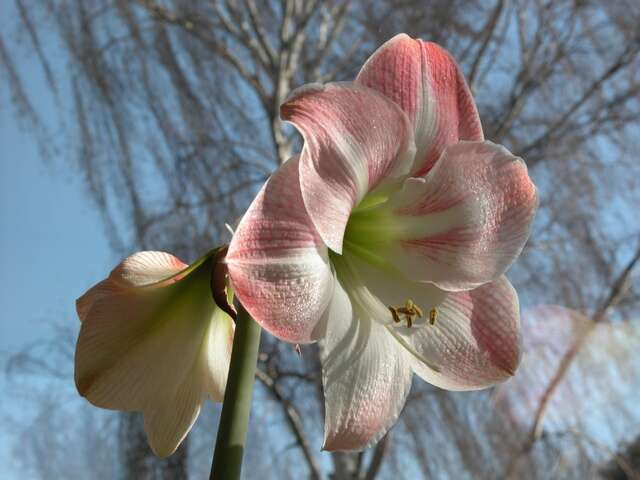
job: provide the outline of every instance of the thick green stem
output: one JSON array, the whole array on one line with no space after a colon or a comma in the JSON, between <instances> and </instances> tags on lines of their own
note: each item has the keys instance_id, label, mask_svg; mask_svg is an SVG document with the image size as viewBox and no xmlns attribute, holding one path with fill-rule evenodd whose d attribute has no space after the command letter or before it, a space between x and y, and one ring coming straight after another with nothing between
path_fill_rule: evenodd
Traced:
<instances>
[{"instance_id":1,"label":"thick green stem","mask_svg":"<svg viewBox=\"0 0 640 480\"><path fill-rule=\"evenodd\" d=\"M246 433L248 426L259 345L261 329L241 305L239 306L229 372L211 470L210 480L232 480L240 478Z\"/></svg>"}]
</instances>

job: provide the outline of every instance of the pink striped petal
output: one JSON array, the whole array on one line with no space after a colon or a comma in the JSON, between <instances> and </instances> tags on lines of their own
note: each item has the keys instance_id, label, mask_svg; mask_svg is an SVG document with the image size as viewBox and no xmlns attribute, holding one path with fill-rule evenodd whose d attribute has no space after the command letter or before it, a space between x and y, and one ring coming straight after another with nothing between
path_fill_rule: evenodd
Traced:
<instances>
[{"instance_id":1,"label":"pink striped petal","mask_svg":"<svg viewBox=\"0 0 640 480\"><path fill-rule=\"evenodd\" d=\"M305 205L314 224L327 246L341 254L344 231L351 211L370 190L383 187L406 175L412 167L415 151L409 123L403 112L392 102L378 92L359 85L345 83L322 86L314 85L295 90L281 108L281 115L283 119L292 123L301 133L305 142L301 156L300 169L300 180Z\"/></svg>"},{"instance_id":2,"label":"pink striped petal","mask_svg":"<svg viewBox=\"0 0 640 480\"><path fill-rule=\"evenodd\" d=\"M415 372L427 382L446 390L472 390L485 388L503 381L514 375L521 358L521 348L519 306L517 294L507 279L503 277L468 292L449 293L437 307L437 319L435 324L414 328L395 328L417 354L412 359L412 366ZM417 358L424 358L428 364Z\"/></svg>"},{"instance_id":3,"label":"pink striped petal","mask_svg":"<svg viewBox=\"0 0 640 480\"><path fill-rule=\"evenodd\" d=\"M318 323L330 300L333 289L333 279L327 249L314 227L305 208L299 184L299 158L291 158L269 179L242 219L230 244L226 259L230 275L236 295L253 318L272 334L286 341L301 343L313 341L319 337L322 326Z\"/></svg>"},{"instance_id":4,"label":"pink striped petal","mask_svg":"<svg viewBox=\"0 0 640 480\"><path fill-rule=\"evenodd\" d=\"M320 343L320 351L323 370L323 381L325 400L325 436L323 449L328 450L361 450L378 442L396 421L404 405L410 388L412 372L407 354L392 337L384 326L368 318L365 312L359 312L354 308L341 285L336 283L335 296L327 312L327 336Z\"/></svg>"},{"instance_id":5,"label":"pink striped petal","mask_svg":"<svg viewBox=\"0 0 640 480\"><path fill-rule=\"evenodd\" d=\"M520 253L527 239L537 205L537 191L528 175L525 163L502 147L489 142L461 142L446 149L440 160L425 178L411 178L406 181L404 188L390 199L389 208L393 209L399 233L397 242L391 242L385 256L412 279L432 282L446 290L467 290L497 278L507 270Z\"/></svg>"},{"instance_id":6,"label":"pink striped petal","mask_svg":"<svg viewBox=\"0 0 640 480\"><path fill-rule=\"evenodd\" d=\"M82 322L86 318L92 305L100 298L125 291L133 287L149 285L172 277L188 266L179 259L169 253L158 251L142 251L129 256L113 269L108 278L100 282L90 289L76 301L76 307L79 318Z\"/></svg>"},{"instance_id":7,"label":"pink striped petal","mask_svg":"<svg viewBox=\"0 0 640 480\"><path fill-rule=\"evenodd\" d=\"M504 275L494 282L467 292L447 292L429 283L412 281L398 272L374 266L357 257L345 258L356 277L363 279L364 283L358 290L365 290L381 304L387 307L401 307L410 301L422 311L422 315L413 317L411 328L407 327L406 318L400 314L401 322L395 323L388 309L382 316L372 313L379 324L385 324L389 332L408 353L414 370L425 380L444 389L461 390L483 388L503 380L513 373L518 365L520 357L520 335L518 301L516 293ZM433 314L435 323L429 324ZM337 269L340 275L344 269Z\"/></svg>"},{"instance_id":8,"label":"pink striped petal","mask_svg":"<svg viewBox=\"0 0 640 480\"><path fill-rule=\"evenodd\" d=\"M400 34L385 43L367 61L357 77L356 82L378 90L395 102L406 112L413 126L417 151L414 171L416 176L422 176L431 169L447 146L462 140L484 140L481 124L473 98L460 69L449 53L436 44L413 39L405 34Z\"/></svg>"}]
</instances>

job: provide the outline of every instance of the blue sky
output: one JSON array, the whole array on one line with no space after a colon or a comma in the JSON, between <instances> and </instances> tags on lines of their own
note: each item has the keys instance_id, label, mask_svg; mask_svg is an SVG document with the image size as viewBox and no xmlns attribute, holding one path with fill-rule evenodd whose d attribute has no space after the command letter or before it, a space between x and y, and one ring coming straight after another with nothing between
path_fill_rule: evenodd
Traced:
<instances>
[{"instance_id":1,"label":"blue sky","mask_svg":"<svg viewBox=\"0 0 640 480\"><path fill-rule=\"evenodd\" d=\"M0 217L0 303L2 307L0 315L0 365L3 369L7 358L36 341L46 340L53 323L77 326L74 307L75 298L89 286L104 276L117 261L109 249L101 221L86 192L78 171L70 168L63 153L47 163L42 160L34 138L16 123L15 111L10 104L9 91L0 88ZM5 416L28 422L29 411L17 389L1 374L0 419L5 425ZM56 115L34 58L26 58L19 66L30 75L30 89L36 89L32 97L45 99L40 106L50 125L56 125ZM21 478L11 466L11 448L13 438L10 430L3 427L0 431L0 462L4 466L2 474ZM72 378L68 383L72 389Z\"/></svg>"}]
</instances>

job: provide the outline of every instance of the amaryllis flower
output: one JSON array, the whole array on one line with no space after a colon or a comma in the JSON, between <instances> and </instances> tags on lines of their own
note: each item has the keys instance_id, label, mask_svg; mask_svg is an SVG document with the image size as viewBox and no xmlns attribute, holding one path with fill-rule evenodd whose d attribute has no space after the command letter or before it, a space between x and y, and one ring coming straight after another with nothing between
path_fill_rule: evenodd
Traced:
<instances>
[{"instance_id":1,"label":"amaryllis flower","mask_svg":"<svg viewBox=\"0 0 640 480\"><path fill-rule=\"evenodd\" d=\"M230 276L241 303L264 328L285 341L300 343L320 340L326 412L324 449L333 450L361 449L379 440L397 418L405 402L414 372L432 385L451 390L479 389L501 382L513 374L520 360L519 306L516 292L503 274L522 251L536 207L536 192L523 161L500 146L484 140L475 104L459 68L449 54L439 46L399 35L382 46L365 64L355 82L307 86L295 91L281 107L282 118L295 126L303 136L304 146L300 156L289 160L270 178L243 218L230 245L227 260Z\"/></svg>"},{"instance_id":2,"label":"amaryllis flower","mask_svg":"<svg viewBox=\"0 0 640 480\"><path fill-rule=\"evenodd\" d=\"M87 291L77 302L77 312L82 323L75 354L75 380L78 391L93 404L102 408L143 412L145 429L151 447L156 454L163 457L172 454L189 431L198 416L204 399L208 396L214 401L222 401L227 378L234 330L233 320L213 301L211 286L212 273L217 257L213 253L188 266L172 255L163 252L145 251L130 256L117 266L108 277Z\"/></svg>"}]
</instances>

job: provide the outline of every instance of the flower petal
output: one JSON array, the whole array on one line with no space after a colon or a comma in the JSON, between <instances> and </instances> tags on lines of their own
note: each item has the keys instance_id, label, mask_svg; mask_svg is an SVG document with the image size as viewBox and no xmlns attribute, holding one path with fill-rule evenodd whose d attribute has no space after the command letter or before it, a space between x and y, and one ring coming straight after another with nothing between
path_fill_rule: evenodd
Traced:
<instances>
[{"instance_id":1,"label":"flower petal","mask_svg":"<svg viewBox=\"0 0 640 480\"><path fill-rule=\"evenodd\" d=\"M403 189L391 198L387 207L393 211L394 230L397 238L383 247L385 257L410 277L416 280L432 282L443 289L454 291L470 289L497 278L506 271L520 254L529 236L529 231L537 206L537 191L528 175L525 163L502 147L489 142L461 142L446 149L441 159L425 178L407 180Z\"/></svg>"},{"instance_id":2,"label":"flower petal","mask_svg":"<svg viewBox=\"0 0 640 480\"><path fill-rule=\"evenodd\" d=\"M193 369L188 375L186 379L178 388L174 395L165 399L158 398L159 407L144 413L144 427L150 447L156 455L163 458L174 453L194 424L200 412L203 399L203 391L202 378L205 372L202 371L200 363L196 362Z\"/></svg>"},{"instance_id":3,"label":"flower petal","mask_svg":"<svg viewBox=\"0 0 640 480\"><path fill-rule=\"evenodd\" d=\"M180 281L156 288L135 288L97 299L82 324L76 348L75 365L75 378L78 391L95 405L105 408L123 410L152 411L157 407L162 398L171 398L186 381L195 364L202 359L201 350L211 323L220 314L211 297L209 285L211 270L210 262L205 262ZM214 366L210 364L208 368L228 369L228 358Z\"/></svg>"},{"instance_id":4,"label":"flower petal","mask_svg":"<svg viewBox=\"0 0 640 480\"><path fill-rule=\"evenodd\" d=\"M180 259L166 252L154 251L145 251L135 253L124 260L112 271L108 278L100 282L90 289L76 301L76 309L81 322L86 318L91 307L97 299L125 290L131 287L144 286L170 278L187 267Z\"/></svg>"},{"instance_id":5,"label":"flower petal","mask_svg":"<svg viewBox=\"0 0 640 480\"><path fill-rule=\"evenodd\" d=\"M423 315L413 319L413 325L423 325L427 323L428 313L433 308L437 308L445 299L448 293L429 283L419 282L409 279L396 269L376 266L350 253L346 253L341 258L336 267L340 280L350 293L353 302L353 298L367 298L368 302L360 302L363 308L367 308L374 320L383 325L397 325L388 307L401 307L406 305L407 301L411 301L422 311ZM355 296L351 291L351 285L355 285L353 278L360 280ZM343 272L347 269L343 265L349 268L348 276ZM342 279L347 276L348 283Z\"/></svg>"},{"instance_id":6,"label":"flower petal","mask_svg":"<svg viewBox=\"0 0 640 480\"><path fill-rule=\"evenodd\" d=\"M470 291L449 293L437 309L437 322L433 325L426 325L420 328L399 328L400 335L420 357L427 359L433 366L428 365L414 357L412 363L414 371L426 381L441 388L449 390L472 390L485 388L504 381L515 373L521 358L521 347L519 305L516 292L504 276L497 280Z\"/></svg>"},{"instance_id":7,"label":"flower petal","mask_svg":"<svg viewBox=\"0 0 640 480\"><path fill-rule=\"evenodd\" d=\"M483 388L508 378L516 369L520 360L520 326L517 294L504 275L497 280L467 292L447 292L429 283L412 281L396 271L382 269L368 263L357 257L345 259L358 277L365 279L365 289L383 305L401 307L409 300L422 311L422 316L413 318L412 327L408 329L404 316L400 315L401 323L393 323L391 313L387 311L386 318L375 319L380 323L385 324L400 346L406 349L415 372L428 382L445 389L462 390ZM430 325L431 310L435 310L435 323Z\"/></svg>"},{"instance_id":8,"label":"flower petal","mask_svg":"<svg viewBox=\"0 0 640 480\"><path fill-rule=\"evenodd\" d=\"M190 430L198 416L206 393L216 402L222 402L226 385L233 341L234 323L228 315L220 309L216 309L200 349L190 371L185 375L185 379L173 395L166 396L164 391L158 391L157 408L144 412L144 424L150 446L156 455L163 457L171 455L180 444Z\"/></svg>"},{"instance_id":9,"label":"flower petal","mask_svg":"<svg viewBox=\"0 0 640 480\"><path fill-rule=\"evenodd\" d=\"M286 341L301 343L316 340L322 328L319 322L331 298L333 287L333 277L326 247L314 227L304 206L298 176L299 158L292 158L284 164L269 180L255 199L241 221L230 244L226 259L230 275L236 294L246 309L258 323L274 335Z\"/></svg>"},{"instance_id":10,"label":"flower petal","mask_svg":"<svg viewBox=\"0 0 640 480\"><path fill-rule=\"evenodd\" d=\"M134 254L128 257L111 272L110 277L114 282L128 286L139 286L148 285L152 283L158 282L174 275L183 269L188 268L186 264L176 257L168 253L159 251L142 251Z\"/></svg>"},{"instance_id":11,"label":"flower petal","mask_svg":"<svg viewBox=\"0 0 640 480\"><path fill-rule=\"evenodd\" d=\"M304 143L300 164L300 181L305 205L314 224L324 241L332 250L341 253L344 230L351 211L369 191L388 185L409 172L413 164L415 149L408 119L398 106L376 91L359 85L344 83L336 84L307 86L294 91L281 108L281 115L283 119L292 123L302 134Z\"/></svg>"},{"instance_id":12,"label":"flower petal","mask_svg":"<svg viewBox=\"0 0 640 480\"><path fill-rule=\"evenodd\" d=\"M235 325L230 316L226 314L223 310L219 309L214 313L213 320L210 325L208 331L208 335L205 346L203 350L205 368L204 373L206 381L204 387L212 401L217 402L223 401L226 386L234 336Z\"/></svg>"},{"instance_id":13,"label":"flower petal","mask_svg":"<svg viewBox=\"0 0 640 480\"><path fill-rule=\"evenodd\" d=\"M455 61L448 52L436 44L413 39L405 34L399 34L388 41L377 50L363 66L355 82L380 91L398 104L407 114L414 129L417 152L414 170L416 176L422 176L431 169L447 146L462 140L484 140L482 128L473 98L462 73Z\"/></svg>"},{"instance_id":14,"label":"flower petal","mask_svg":"<svg viewBox=\"0 0 640 480\"><path fill-rule=\"evenodd\" d=\"M407 356L394 340L385 327L356 312L340 283L336 282L334 299L327 311L328 320L327 335L320 343L320 351L323 370L323 382L325 398L325 436L323 448L327 450L361 450L379 441L396 421L403 407L410 388L412 375Z\"/></svg>"}]
</instances>

